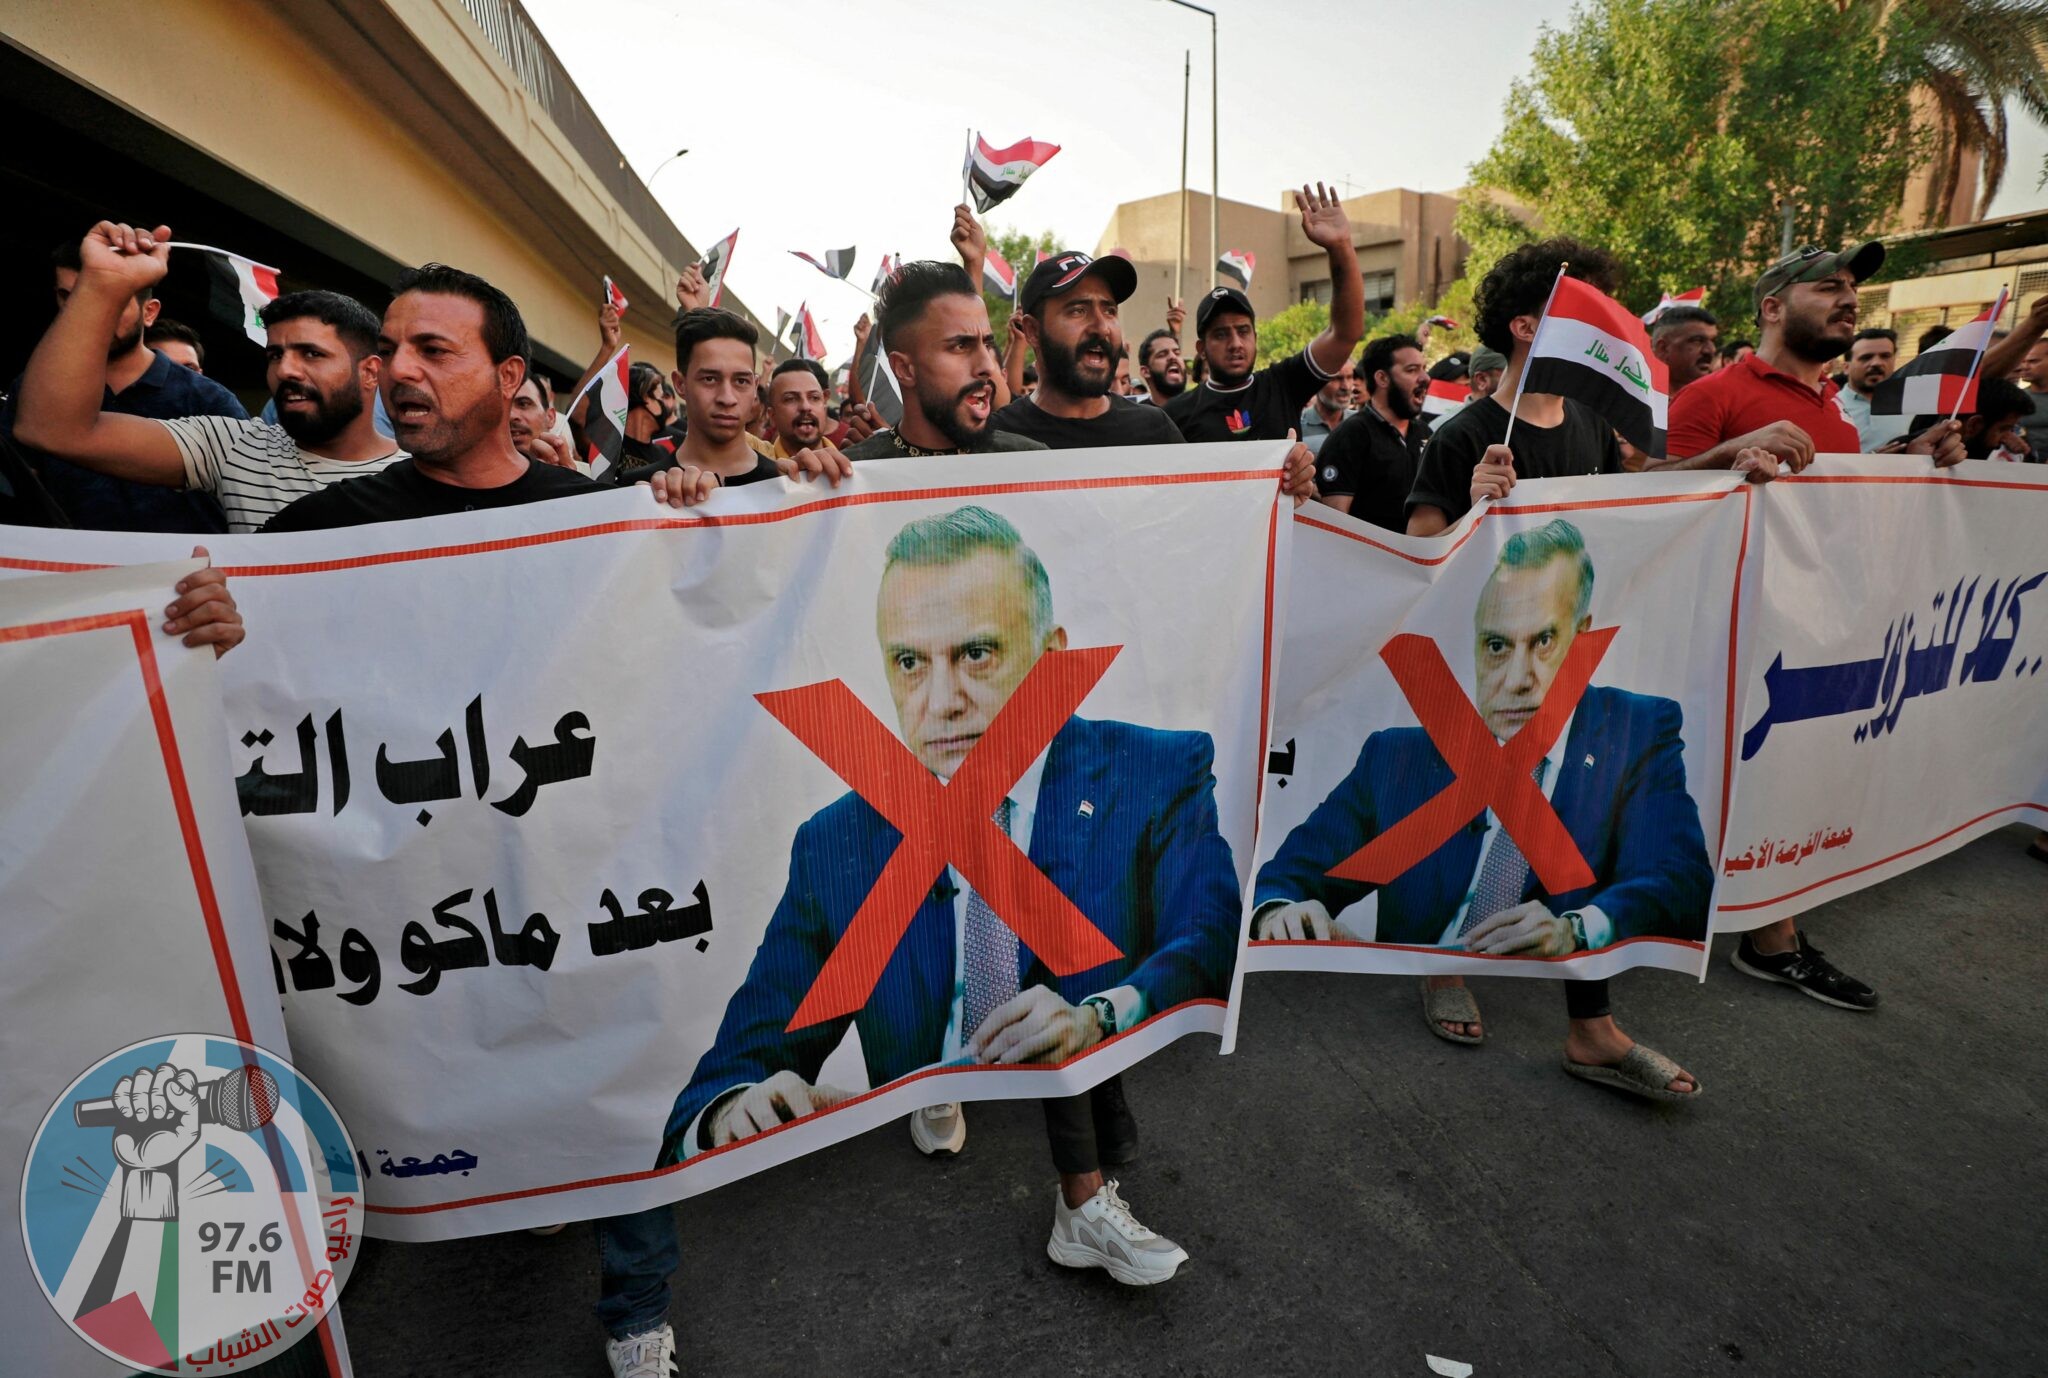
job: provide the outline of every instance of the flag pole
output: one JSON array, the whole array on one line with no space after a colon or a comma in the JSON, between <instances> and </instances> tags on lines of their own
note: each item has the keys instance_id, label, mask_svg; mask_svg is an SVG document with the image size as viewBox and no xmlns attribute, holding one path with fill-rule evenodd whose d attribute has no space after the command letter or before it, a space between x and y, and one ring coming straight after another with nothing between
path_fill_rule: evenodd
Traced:
<instances>
[{"instance_id":1,"label":"flag pole","mask_svg":"<svg viewBox=\"0 0 2048 1378\"><path fill-rule=\"evenodd\" d=\"M1184 302L1183 280L1188 254L1189 222L1188 180L1189 125L1191 82L1191 50L1184 50L1184 78L1183 123L1180 194L1180 240L1175 271L1174 296L1176 301Z\"/></svg>"},{"instance_id":2,"label":"flag pole","mask_svg":"<svg viewBox=\"0 0 2048 1378\"><path fill-rule=\"evenodd\" d=\"M1533 360L1557 290L1569 266L1568 261L1561 263L1529 348L1517 379L1516 392L1507 429L1501 443L1506 446L1510 443L1513 429L1519 412L1519 404L1525 389L1526 376L1529 365Z\"/></svg>"},{"instance_id":3,"label":"flag pole","mask_svg":"<svg viewBox=\"0 0 2048 1378\"><path fill-rule=\"evenodd\" d=\"M971 179L974 147L974 135L971 126L966 129L965 155L963 162L963 187L962 204L967 205L971 212L974 208Z\"/></svg>"},{"instance_id":4,"label":"flag pole","mask_svg":"<svg viewBox=\"0 0 2048 1378\"><path fill-rule=\"evenodd\" d=\"M1976 351L1963 388L1957 397L1955 405L1946 419L1951 422L1957 418L1963 398L1968 395L1984 356L1988 350L1991 333L1995 331L2004 311L2009 289L2002 287L1996 304L1988 322L1990 328L1983 343Z\"/></svg>"}]
</instances>

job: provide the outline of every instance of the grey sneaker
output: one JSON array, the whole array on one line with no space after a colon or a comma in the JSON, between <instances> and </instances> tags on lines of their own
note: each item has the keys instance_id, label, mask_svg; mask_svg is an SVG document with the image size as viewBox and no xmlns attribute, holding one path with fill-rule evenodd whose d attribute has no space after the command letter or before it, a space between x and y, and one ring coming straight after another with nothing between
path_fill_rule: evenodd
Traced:
<instances>
[{"instance_id":1,"label":"grey sneaker","mask_svg":"<svg viewBox=\"0 0 2048 1378\"><path fill-rule=\"evenodd\" d=\"M606 1342L606 1355L613 1378L675 1378L678 1372L675 1356L675 1340L671 1324L664 1323L660 1328Z\"/></svg>"},{"instance_id":2,"label":"grey sneaker","mask_svg":"<svg viewBox=\"0 0 2048 1378\"><path fill-rule=\"evenodd\" d=\"M913 1141L918 1150L929 1157L942 1153L958 1154L964 1147L966 1132L963 1107L957 1102L922 1108L910 1116L910 1130Z\"/></svg>"},{"instance_id":3,"label":"grey sneaker","mask_svg":"<svg viewBox=\"0 0 2048 1378\"><path fill-rule=\"evenodd\" d=\"M1056 1194L1055 1217L1047 1254L1057 1263L1070 1268L1103 1267L1115 1280L1128 1285L1150 1285L1170 1280L1189 1256L1179 1245L1160 1236L1135 1219L1127 1203L1118 1195L1118 1182L1110 1180L1079 1208L1068 1208L1062 1196Z\"/></svg>"}]
</instances>

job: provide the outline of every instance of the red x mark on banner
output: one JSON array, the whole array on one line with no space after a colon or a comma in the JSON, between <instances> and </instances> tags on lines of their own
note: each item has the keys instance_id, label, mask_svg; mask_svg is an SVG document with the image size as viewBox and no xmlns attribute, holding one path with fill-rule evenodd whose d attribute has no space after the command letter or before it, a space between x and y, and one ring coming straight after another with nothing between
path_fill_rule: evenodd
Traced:
<instances>
[{"instance_id":1,"label":"red x mark on banner","mask_svg":"<svg viewBox=\"0 0 2048 1378\"><path fill-rule=\"evenodd\" d=\"M1044 652L947 783L943 783L839 680L756 695L763 706L903 835L787 1026L790 1033L862 1008L939 873L950 863L1040 960L1062 977L1121 957L1122 953L1029 859L992 820L1002 799L1084 701L1122 647Z\"/></svg>"},{"instance_id":2,"label":"red x mark on banner","mask_svg":"<svg viewBox=\"0 0 2048 1378\"><path fill-rule=\"evenodd\" d=\"M1480 812L1490 808L1520 849L1547 893L1562 893L1593 884L1594 873L1533 777L1533 771L1559 737L1618 629L1611 627L1578 633L1538 710L1506 742L1497 742L1432 640L1416 634L1397 634L1380 653L1428 736L1455 775L1452 783L1328 872L1332 877L1374 884L1387 884L1421 861Z\"/></svg>"}]
</instances>

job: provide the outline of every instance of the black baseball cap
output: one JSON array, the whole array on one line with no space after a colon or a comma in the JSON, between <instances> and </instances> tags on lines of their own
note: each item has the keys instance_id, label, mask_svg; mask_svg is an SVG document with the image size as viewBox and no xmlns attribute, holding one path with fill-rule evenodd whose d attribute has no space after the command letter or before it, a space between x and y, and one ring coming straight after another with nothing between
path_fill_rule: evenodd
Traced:
<instances>
[{"instance_id":1,"label":"black baseball cap","mask_svg":"<svg viewBox=\"0 0 2048 1378\"><path fill-rule=\"evenodd\" d=\"M1235 287L1217 286L1206 294L1198 305L1196 313L1197 336L1205 335L1212 318L1219 312L1226 311L1242 314L1256 321L1256 314L1245 293Z\"/></svg>"},{"instance_id":2,"label":"black baseball cap","mask_svg":"<svg viewBox=\"0 0 2048 1378\"><path fill-rule=\"evenodd\" d=\"M1116 301L1120 303L1130 298L1137 289L1137 271L1128 259L1114 255L1098 259L1079 251L1060 251L1049 256L1035 266L1019 293L1017 311L1033 315L1045 298L1063 291L1090 275L1098 277L1111 291Z\"/></svg>"},{"instance_id":3,"label":"black baseball cap","mask_svg":"<svg viewBox=\"0 0 2048 1378\"><path fill-rule=\"evenodd\" d=\"M1858 283L1866 280L1882 267L1886 254L1885 246L1879 241L1866 241L1832 253L1816 246L1808 245L1779 258L1757 280L1754 290L1754 303L1760 308L1764 297L1777 295L1792 284L1820 280L1844 270Z\"/></svg>"}]
</instances>

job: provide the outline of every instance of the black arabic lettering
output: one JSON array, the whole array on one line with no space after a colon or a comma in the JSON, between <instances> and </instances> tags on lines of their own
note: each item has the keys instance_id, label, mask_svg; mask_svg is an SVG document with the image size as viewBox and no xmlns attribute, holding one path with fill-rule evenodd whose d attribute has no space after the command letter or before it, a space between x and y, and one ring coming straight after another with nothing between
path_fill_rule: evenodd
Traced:
<instances>
[{"instance_id":1,"label":"black arabic lettering","mask_svg":"<svg viewBox=\"0 0 2048 1378\"><path fill-rule=\"evenodd\" d=\"M507 934L502 927L494 889L487 889L483 898L496 961L503 966L534 966L545 972L550 969L560 938L542 913L533 913L518 934Z\"/></svg>"},{"instance_id":2,"label":"black arabic lettering","mask_svg":"<svg viewBox=\"0 0 2048 1378\"><path fill-rule=\"evenodd\" d=\"M590 925L589 938L593 956L605 956L631 950L642 950L660 943L699 937L698 951L703 951L709 944L700 937L712 931L713 923L707 886L701 879L694 888L694 902L679 909L673 908L674 899L667 891L656 888L642 891L638 899L641 912L626 914L613 892L606 888L599 902L612 916L610 920Z\"/></svg>"},{"instance_id":3,"label":"black arabic lettering","mask_svg":"<svg viewBox=\"0 0 2048 1378\"><path fill-rule=\"evenodd\" d=\"M531 748L523 737L516 739L510 755L525 773L525 778L511 796L493 803L494 807L514 817L521 817L533 806L540 786L589 776L594 758L595 738L586 715L577 710L563 715L554 726L555 743Z\"/></svg>"},{"instance_id":4,"label":"black arabic lettering","mask_svg":"<svg viewBox=\"0 0 2048 1378\"><path fill-rule=\"evenodd\" d=\"M264 758L260 753L236 782L241 815L274 816L314 812L318 803L318 785L317 734L311 713L301 719L296 729L300 768L295 774L269 774L265 768ZM269 746L272 734L265 732L245 734L244 744Z\"/></svg>"},{"instance_id":5,"label":"black arabic lettering","mask_svg":"<svg viewBox=\"0 0 2048 1378\"><path fill-rule=\"evenodd\" d=\"M440 753L434 757L410 761L393 761L388 758L388 744L379 744L375 767L380 792L393 804L421 803L456 798L461 792L455 737L452 729L444 729L435 741Z\"/></svg>"},{"instance_id":6,"label":"black arabic lettering","mask_svg":"<svg viewBox=\"0 0 2048 1378\"><path fill-rule=\"evenodd\" d=\"M340 968L344 978L357 984L357 990L338 992L339 998L357 1006L367 1006L377 997L381 984L381 962L374 948L360 931L352 927L345 930L340 947Z\"/></svg>"},{"instance_id":7,"label":"black arabic lettering","mask_svg":"<svg viewBox=\"0 0 2048 1378\"><path fill-rule=\"evenodd\" d=\"M273 932L279 938L299 944L299 949L288 961L292 987L298 991L319 990L334 987L335 979L332 962L318 943L319 923L315 912L309 911L301 921L303 931L294 930L282 920L273 920Z\"/></svg>"}]
</instances>

